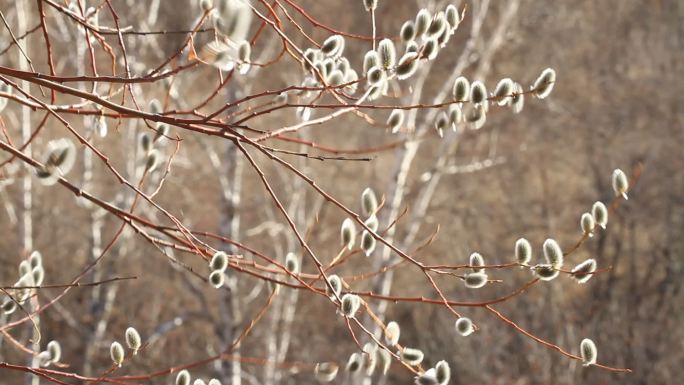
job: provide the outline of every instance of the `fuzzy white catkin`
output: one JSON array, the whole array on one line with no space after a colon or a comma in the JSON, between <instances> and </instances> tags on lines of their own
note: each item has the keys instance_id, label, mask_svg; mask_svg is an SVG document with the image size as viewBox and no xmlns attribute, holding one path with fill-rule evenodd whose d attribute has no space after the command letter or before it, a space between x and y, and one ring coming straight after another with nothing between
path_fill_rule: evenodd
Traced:
<instances>
[{"instance_id":1,"label":"fuzzy white catkin","mask_svg":"<svg viewBox=\"0 0 684 385\"><path fill-rule=\"evenodd\" d=\"M422 58L425 58L429 60L434 60L438 56L439 50L439 43L437 38L433 37L427 39L424 44L422 54Z\"/></svg>"},{"instance_id":2,"label":"fuzzy white catkin","mask_svg":"<svg viewBox=\"0 0 684 385\"><path fill-rule=\"evenodd\" d=\"M628 199L627 192L629 188L629 184L628 179L626 175L623 171L619 169L614 169L612 176L612 186L616 196L622 196L626 200Z\"/></svg>"},{"instance_id":3,"label":"fuzzy white catkin","mask_svg":"<svg viewBox=\"0 0 684 385\"><path fill-rule=\"evenodd\" d=\"M595 343L590 339L586 338L581 341L580 348L581 355L584 367L589 366L595 364L597 360L597 349Z\"/></svg>"},{"instance_id":4,"label":"fuzzy white catkin","mask_svg":"<svg viewBox=\"0 0 684 385\"><path fill-rule=\"evenodd\" d=\"M475 273L484 271L484 268L480 267L485 265L484 259L483 259L482 255L476 252L474 252L470 255L469 260L469 264L472 268L472 269Z\"/></svg>"},{"instance_id":5,"label":"fuzzy white catkin","mask_svg":"<svg viewBox=\"0 0 684 385\"><path fill-rule=\"evenodd\" d=\"M122 346L118 341L114 341L110 346L110 357L113 362L119 367L121 367L125 356L123 347Z\"/></svg>"},{"instance_id":6,"label":"fuzzy white catkin","mask_svg":"<svg viewBox=\"0 0 684 385\"><path fill-rule=\"evenodd\" d=\"M387 80L387 76L384 70L379 67L373 67L368 71L367 75L367 79L368 85L373 86L380 86L384 84Z\"/></svg>"},{"instance_id":7,"label":"fuzzy white catkin","mask_svg":"<svg viewBox=\"0 0 684 385\"><path fill-rule=\"evenodd\" d=\"M314 369L314 374L316 379L321 382L330 382L334 380L339 370L339 366L333 362L324 362L322 363L317 363Z\"/></svg>"},{"instance_id":8,"label":"fuzzy white catkin","mask_svg":"<svg viewBox=\"0 0 684 385\"><path fill-rule=\"evenodd\" d=\"M519 114L523 110L524 106L524 99L523 88L519 83L515 83L513 91L514 93L510 100L511 108L514 114Z\"/></svg>"},{"instance_id":9,"label":"fuzzy white catkin","mask_svg":"<svg viewBox=\"0 0 684 385\"><path fill-rule=\"evenodd\" d=\"M367 257L368 257L372 254L376 247L376 240L372 234L366 230L364 230L362 234L361 241L361 248L364 252Z\"/></svg>"},{"instance_id":10,"label":"fuzzy white catkin","mask_svg":"<svg viewBox=\"0 0 684 385\"><path fill-rule=\"evenodd\" d=\"M500 107L506 105L509 101L508 97L510 96L513 91L514 83L510 78L504 78L499 81L496 86L494 92L493 96L498 99L497 103Z\"/></svg>"},{"instance_id":11,"label":"fuzzy white catkin","mask_svg":"<svg viewBox=\"0 0 684 385\"><path fill-rule=\"evenodd\" d=\"M343 315L347 317L353 317L359 309L361 304L360 298L356 295L348 293L341 297L341 310Z\"/></svg>"},{"instance_id":12,"label":"fuzzy white catkin","mask_svg":"<svg viewBox=\"0 0 684 385\"><path fill-rule=\"evenodd\" d=\"M540 99L543 99L549 96L553 89L556 79L556 71L550 68L546 68L539 76L534 83L532 87L532 90L535 96Z\"/></svg>"},{"instance_id":13,"label":"fuzzy white catkin","mask_svg":"<svg viewBox=\"0 0 684 385\"><path fill-rule=\"evenodd\" d=\"M210 283L213 287L217 289L222 287L224 283L225 278L224 276L224 272L219 270L215 270L210 273L209 278L208 278Z\"/></svg>"},{"instance_id":14,"label":"fuzzy white catkin","mask_svg":"<svg viewBox=\"0 0 684 385\"><path fill-rule=\"evenodd\" d=\"M381 66L380 65L380 57L376 51L371 50L366 53L364 57L363 66L363 74L366 75L372 68Z\"/></svg>"},{"instance_id":15,"label":"fuzzy white catkin","mask_svg":"<svg viewBox=\"0 0 684 385\"><path fill-rule=\"evenodd\" d=\"M58 362L61 358L61 347L60 345L57 341L53 340L47 344L47 346L46 350L49 354L49 358L52 363L54 363Z\"/></svg>"},{"instance_id":16,"label":"fuzzy white catkin","mask_svg":"<svg viewBox=\"0 0 684 385\"><path fill-rule=\"evenodd\" d=\"M400 334L400 328L397 322L391 321L386 325L384 332L385 336L385 340L389 346L393 346L397 344L399 340Z\"/></svg>"},{"instance_id":17,"label":"fuzzy white catkin","mask_svg":"<svg viewBox=\"0 0 684 385\"><path fill-rule=\"evenodd\" d=\"M562 250L559 245L555 240L548 238L550 239L546 239L543 245L543 251L545 258L549 264L553 266L556 270L563 266L564 258Z\"/></svg>"},{"instance_id":18,"label":"fuzzy white catkin","mask_svg":"<svg viewBox=\"0 0 684 385\"><path fill-rule=\"evenodd\" d=\"M332 287L332 291L326 284L326 292L329 297L334 299L334 298L339 296L343 287L341 278L337 275L333 274L333 275L328 276L328 281L331 287Z\"/></svg>"},{"instance_id":19,"label":"fuzzy white catkin","mask_svg":"<svg viewBox=\"0 0 684 385\"><path fill-rule=\"evenodd\" d=\"M190 374L187 369L186 371L185 369L179 372L176 377L175 381L175 385L189 385L190 383L191 377L190 379Z\"/></svg>"},{"instance_id":20,"label":"fuzzy white catkin","mask_svg":"<svg viewBox=\"0 0 684 385\"><path fill-rule=\"evenodd\" d=\"M532 249L530 244L528 240L524 238L520 238L516 241L514 250L516 259L517 262L522 265L526 265L530 262L532 255Z\"/></svg>"},{"instance_id":21,"label":"fuzzy white catkin","mask_svg":"<svg viewBox=\"0 0 684 385\"><path fill-rule=\"evenodd\" d=\"M228 266L228 258L226 253L222 251L218 251L213 254L212 258L209 264L210 269L213 270L225 271Z\"/></svg>"},{"instance_id":22,"label":"fuzzy white catkin","mask_svg":"<svg viewBox=\"0 0 684 385\"><path fill-rule=\"evenodd\" d=\"M399 355L403 361L407 364L411 366L416 366L420 364L423 360L424 354L421 350L412 348L404 347L399 353Z\"/></svg>"},{"instance_id":23,"label":"fuzzy white catkin","mask_svg":"<svg viewBox=\"0 0 684 385\"><path fill-rule=\"evenodd\" d=\"M196 379L193 383L193 385L207 385L205 381L201 379Z\"/></svg>"},{"instance_id":24,"label":"fuzzy white catkin","mask_svg":"<svg viewBox=\"0 0 684 385\"><path fill-rule=\"evenodd\" d=\"M373 190L369 187L362 192L361 197L361 202L362 214L367 217L373 215L376 211L378 207L378 202L375 194Z\"/></svg>"},{"instance_id":25,"label":"fuzzy white catkin","mask_svg":"<svg viewBox=\"0 0 684 385\"><path fill-rule=\"evenodd\" d=\"M384 69L388 70L392 68L396 65L397 55L395 46L393 42L389 39L382 39L378 45L377 51L380 57L380 62Z\"/></svg>"},{"instance_id":26,"label":"fuzzy white catkin","mask_svg":"<svg viewBox=\"0 0 684 385\"><path fill-rule=\"evenodd\" d=\"M35 268L41 266L42 266L42 254L38 251L36 250L31 253L28 260L31 268Z\"/></svg>"},{"instance_id":27,"label":"fuzzy white catkin","mask_svg":"<svg viewBox=\"0 0 684 385\"><path fill-rule=\"evenodd\" d=\"M424 8L417 13L415 22L416 32L416 37L422 37L426 32L430 24L431 18L430 12Z\"/></svg>"},{"instance_id":28,"label":"fuzzy white catkin","mask_svg":"<svg viewBox=\"0 0 684 385\"><path fill-rule=\"evenodd\" d=\"M582 284L587 282L595 274L592 274L596 271L597 265L596 259L588 259L581 263L576 266L571 270L572 276L578 283Z\"/></svg>"},{"instance_id":29,"label":"fuzzy white catkin","mask_svg":"<svg viewBox=\"0 0 684 385\"><path fill-rule=\"evenodd\" d=\"M437 382L435 370L436 369L432 368L422 373L415 377L414 385L438 385L438 380Z\"/></svg>"},{"instance_id":30,"label":"fuzzy white catkin","mask_svg":"<svg viewBox=\"0 0 684 385\"><path fill-rule=\"evenodd\" d=\"M534 266L533 265L532 269L535 275L540 279L544 281L550 281L554 279L559 275L559 271L551 264L538 264Z\"/></svg>"},{"instance_id":31,"label":"fuzzy white catkin","mask_svg":"<svg viewBox=\"0 0 684 385\"><path fill-rule=\"evenodd\" d=\"M485 124L487 116L486 115L486 104L480 103L472 106L466 115L465 119L469 124L472 129L477 130L481 128Z\"/></svg>"},{"instance_id":32,"label":"fuzzy white catkin","mask_svg":"<svg viewBox=\"0 0 684 385\"><path fill-rule=\"evenodd\" d=\"M446 21L444 12L439 12L433 19L426 32L429 37L437 37L441 35L447 27L447 23Z\"/></svg>"},{"instance_id":33,"label":"fuzzy white catkin","mask_svg":"<svg viewBox=\"0 0 684 385\"><path fill-rule=\"evenodd\" d=\"M132 327L128 327L125 332L125 340L127 345L129 349L133 350L135 355L141 346L141 339L140 335L136 329Z\"/></svg>"},{"instance_id":34,"label":"fuzzy white catkin","mask_svg":"<svg viewBox=\"0 0 684 385\"><path fill-rule=\"evenodd\" d=\"M442 360L435 365L435 376L437 381L439 385L445 385L450 381L451 372L449 364L446 361Z\"/></svg>"},{"instance_id":35,"label":"fuzzy white catkin","mask_svg":"<svg viewBox=\"0 0 684 385\"><path fill-rule=\"evenodd\" d=\"M469 318L465 317L460 317L455 323L455 328L458 333L462 336L468 336L474 332L474 329L472 321Z\"/></svg>"},{"instance_id":36,"label":"fuzzy white catkin","mask_svg":"<svg viewBox=\"0 0 684 385\"><path fill-rule=\"evenodd\" d=\"M460 76L455 81L452 90L452 95L454 100L461 102L466 101L470 92L470 84L467 78Z\"/></svg>"},{"instance_id":37,"label":"fuzzy white catkin","mask_svg":"<svg viewBox=\"0 0 684 385\"><path fill-rule=\"evenodd\" d=\"M345 46L345 42L343 37L339 35L333 35L324 41L320 49L322 53L326 56L335 58L340 56L343 52Z\"/></svg>"},{"instance_id":38,"label":"fuzzy white catkin","mask_svg":"<svg viewBox=\"0 0 684 385\"><path fill-rule=\"evenodd\" d=\"M468 288L475 289L480 288L486 285L488 280L488 276L482 272L478 272L474 273L469 273L465 275L464 280L465 286Z\"/></svg>"},{"instance_id":39,"label":"fuzzy white catkin","mask_svg":"<svg viewBox=\"0 0 684 385\"><path fill-rule=\"evenodd\" d=\"M350 250L353 248L354 240L356 231L355 230L355 226L353 220L347 217L343 222L341 226L340 234L341 240L343 246Z\"/></svg>"},{"instance_id":40,"label":"fuzzy white catkin","mask_svg":"<svg viewBox=\"0 0 684 385\"><path fill-rule=\"evenodd\" d=\"M397 78L400 80L404 80L414 75L419 65L418 54L417 52L406 52L400 59L397 65L396 72Z\"/></svg>"},{"instance_id":41,"label":"fuzzy white catkin","mask_svg":"<svg viewBox=\"0 0 684 385\"><path fill-rule=\"evenodd\" d=\"M449 122L453 131L455 132L458 125L462 120L462 111L460 106L455 104L449 107L449 111L448 114L449 118Z\"/></svg>"},{"instance_id":42,"label":"fuzzy white catkin","mask_svg":"<svg viewBox=\"0 0 684 385\"><path fill-rule=\"evenodd\" d=\"M221 385L221 384L220 380L216 379L217 378L214 378L210 379L207 385Z\"/></svg>"},{"instance_id":43,"label":"fuzzy white catkin","mask_svg":"<svg viewBox=\"0 0 684 385\"><path fill-rule=\"evenodd\" d=\"M485 85L480 81L475 81L471 84L470 91L470 102L477 104L481 104L486 103L487 91Z\"/></svg>"},{"instance_id":44,"label":"fuzzy white catkin","mask_svg":"<svg viewBox=\"0 0 684 385\"><path fill-rule=\"evenodd\" d=\"M406 21L402 26L400 30L400 36L403 42L407 42L411 41L415 38L416 32L415 24L411 21Z\"/></svg>"},{"instance_id":45,"label":"fuzzy white catkin","mask_svg":"<svg viewBox=\"0 0 684 385\"><path fill-rule=\"evenodd\" d=\"M458 11L458 10L455 5L451 4L450 4L446 7L445 12L445 17L451 29L451 32L455 31L460 23L460 17Z\"/></svg>"},{"instance_id":46,"label":"fuzzy white catkin","mask_svg":"<svg viewBox=\"0 0 684 385\"><path fill-rule=\"evenodd\" d=\"M404 111L400 109L394 109L390 114L387 121L387 125L391 128L392 132L393 133L394 133L398 132L400 128L404 121Z\"/></svg>"},{"instance_id":47,"label":"fuzzy white catkin","mask_svg":"<svg viewBox=\"0 0 684 385\"><path fill-rule=\"evenodd\" d=\"M593 216L589 213L584 212L586 213L583 213L580 220L582 232L586 236L592 237L596 223Z\"/></svg>"},{"instance_id":48,"label":"fuzzy white catkin","mask_svg":"<svg viewBox=\"0 0 684 385\"><path fill-rule=\"evenodd\" d=\"M598 201L593 204L592 209L592 215L594 219L598 225L605 229L608 221L608 211L605 205L602 202Z\"/></svg>"},{"instance_id":49,"label":"fuzzy white catkin","mask_svg":"<svg viewBox=\"0 0 684 385\"><path fill-rule=\"evenodd\" d=\"M377 216L373 214L364 222L364 225L368 227L371 231L376 232L377 232L379 226L379 222Z\"/></svg>"},{"instance_id":50,"label":"fuzzy white catkin","mask_svg":"<svg viewBox=\"0 0 684 385\"><path fill-rule=\"evenodd\" d=\"M294 253L290 252L286 254L285 261L285 267L290 273L294 273L295 274L299 273L299 261L297 257Z\"/></svg>"},{"instance_id":51,"label":"fuzzy white catkin","mask_svg":"<svg viewBox=\"0 0 684 385\"><path fill-rule=\"evenodd\" d=\"M441 111L436 117L435 119L434 126L440 137L443 137L444 130L448 129L449 123L449 117L445 111Z\"/></svg>"}]
</instances>

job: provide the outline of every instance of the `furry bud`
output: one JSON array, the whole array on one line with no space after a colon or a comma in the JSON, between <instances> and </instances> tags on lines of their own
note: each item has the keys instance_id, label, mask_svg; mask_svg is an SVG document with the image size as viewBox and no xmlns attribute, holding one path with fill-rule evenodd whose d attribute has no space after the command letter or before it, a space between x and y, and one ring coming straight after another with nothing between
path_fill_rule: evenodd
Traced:
<instances>
[{"instance_id":1,"label":"furry bud","mask_svg":"<svg viewBox=\"0 0 684 385\"><path fill-rule=\"evenodd\" d=\"M470 102L477 104L483 104L487 102L487 91L485 85L480 81L474 81L471 86L470 91Z\"/></svg>"},{"instance_id":2,"label":"furry bud","mask_svg":"<svg viewBox=\"0 0 684 385\"><path fill-rule=\"evenodd\" d=\"M475 273L485 271L483 270L485 269L480 267L485 265L482 255L476 252L473 252L470 256L469 260L469 264L472 268Z\"/></svg>"},{"instance_id":3,"label":"furry bud","mask_svg":"<svg viewBox=\"0 0 684 385\"><path fill-rule=\"evenodd\" d=\"M460 317L455 323L455 328L458 333L463 336L468 336L474 332L474 329L472 321L469 318L465 317Z\"/></svg>"},{"instance_id":4,"label":"furry bud","mask_svg":"<svg viewBox=\"0 0 684 385\"><path fill-rule=\"evenodd\" d=\"M213 255L208 267L213 270L225 271L228 266L228 258L226 253L222 251L218 251Z\"/></svg>"},{"instance_id":5,"label":"furry bud","mask_svg":"<svg viewBox=\"0 0 684 385\"><path fill-rule=\"evenodd\" d=\"M378 45L377 51L380 57L380 61L383 68L387 70L392 68L396 65L397 56L396 49L393 42L389 39L383 39Z\"/></svg>"},{"instance_id":6,"label":"furry bud","mask_svg":"<svg viewBox=\"0 0 684 385\"><path fill-rule=\"evenodd\" d=\"M141 346L141 339L140 335L136 329L132 327L128 327L125 332L125 340L127 345L129 349L133 350L133 354L137 353Z\"/></svg>"},{"instance_id":7,"label":"furry bud","mask_svg":"<svg viewBox=\"0 0 684 385\"><path fill-rule=\"evenodd\" d=\"M343 222L341 228L341 237L342 245L347 247L350 251L353 247L355 235L355 227L353 222L350 218L346 218Z\"/></svg>"},{"instance_id":8,"label":"furry bud","mask_svg":"<svg viewBox=\"0 0 684 385\"><path fill-rule=\"evenodd\" d=\"M596 223L593 216L589 213L583 213L580 221L582 230L584 235L587 236L592 237Z\"/></svg>"},{"instance_id":9,"label":"furry bud","mask_svg":"<svg viewBox=\"0 0 684 385\"><path fill-rule=\"evenodd\" d=\"M513 95L510 100L511 108L514 114L519 114L523 110L524 104L524 99L523 88L519 83L515 83L513 89Z\"/></svg>"},{"instance_id":10,"label":"furry bud","mask_svg":"<svg viewBox=\"0 0 684 385\"><path fill-rule=\"evenodd\" d=\"M399 61L396 68L396 75L399 80L404 80L414 75L419 65L418 56L418 52L408 52L402 56Z\"/></svg>"},{"instance_id":11,"label":"furry bud","mask_svg":"<svg viewBox=\"0 0 684 385\"><path fill-rule=\"evenodd\" d=\"M330 57L336 58L340 56L343 52L345 47L345 41L343 37L339 35L334 35L327 38L321 46L320 50L325 56Z\"/></svg>"},{"instance_id":12,"label":"furry bud","mask_svg":"<svg viewBox=\"0 0 684 385\"><path fill-rule=\"evenodd\" d=\"M432 368L422 373L415 377L414 384L417 385L438 385L438 380L437 382L435 370L436 369Z\"/></svg>"},{"instance_id":13,"label":"furry bud","mask_svg":"<svg viewBox=\"0 0 684 385\"><path fill-rule=\"evenodd\" d=\"M442 111L436 116L434 126L440 137L443 137L443 132L448 128L450 120L446 112Z\"/></svg>"},{"instance_id":14,"label":"furry bud","mask_svg":"<svg viewBox=\"0 0 684 385\"><path fill-rule=\"evenodd\" d=\"M444 12L439 12L433 19L426 32L429 37L437 37L442 34L447 27L447 25Z\"/></svg>"},{"instance_id":15,"label":"furry bud","mask_svg":"<svg viewBox=\"0 0 684 385\"><path fill-rule=\"evenodd\" d=\"M437 363L435 367L435 376L437 381L439 385L445 385L449 382L451 374L450 366L446 361L442 360Z\"/></svg>"},{"instance_id":16,"label":"furry bud","mask_svg":"<svg viewBox=\"0 0 684 385\"><path fill-rule=\"evenodd\" d=\"M376 240L373 235L369 232L365 230L364 230L362 234L361 241L361 247L367 257L368 257L372 254L375 249L376 245Z\"/></svg>"},{"instance_id":17,"label":"furry bud","mask_svg":"<svg viewBox=\"0 0 684 385\"><path fill-rule=\"evenodd\" d=\"M326 294L332 299L340 296L342 289L343 284L341 278L337 275L332 275L328 276L328 280L329 286L326 285ZM331 290L330 286L332 288L332 292Z\"/></svg>"},{"instance_id":18,"label":"furry bud","mask_svg":"<svg viewBox=\"0 0 684 385\"><path fill-rule=\"evenodd\" d=\"M514 251L515 249L515 254L516 260L519 264L523 265L527 265L531 259L532 253L532 249L530 243L525 238L521 238L516 241Z\"/></svg>"},{"instance_id":19,"label":"furry bud","mask_svg":"<svg viewBox=\"0 0 684 385\"><path fill-rule=\"evenodd\" d=\"M424 353L420 350L412 348L404 347L398 354L405 363L411 366L417 366L422 362L424 357Z\"/></svg>"},{"instance_id":20,"label":"furry bud","mask_svg":"<svg viewBox=\"0 0 684 385\"><path fill-rule=\"evenodd\" d=\"M612 176L612 186L616 196L622 196L626 201L628 198L627 193L629 186L628 179L623 171L619 169L614 169Z\"/></svg>"},{"instance_id":21,"label":"furry bud","mask_svg":"<svg viewBox=\"0 0 684 385\"><path fill-rule=\"evenodd\" d=\"M386 326L384 331L385 339L388 345L393 346L397 344L399 340L400 334L400 328L397 322L391 321Z\"/></svg>"},{"instance_id":22,"label":"furry bud","mask_svg":"<svg viewBox=\"0 0 684 385\"><path fill-rule=\"evenodd\" d=\"M467 100L470 92L470 84L467 78L460 76L455 81L452 90L452 95L454 100L457 101L462 102Z\"/></svg>"},{"instance_id":23,"label":"furry bud","mask_svg":"<svg viewBox=\"0 0 684 385\"><path fill-rule=\"evenodd\" d=\"M450 3L445 10L445 18L450 27L451 31L451 32L455 31L460 23L460 18L459 13L455 5L451 4Z\"/></svg>"},{"instance_id":24,"label":"furry bud","mask_svg":"<svg viewBox=\"0 0 684 385\"><path fill-rule=\"evenodd\" d=\"M550 264L556 269L558 269L562 267L564 260L563 252L558 244L555 240L549 238L544 242L543 246L543 250L546 261Z\"/></svg>"},{"instance_id":25,"label":"furry bud","mask_svg":"<svg viewBox=\"0 0 684 385\"><path fill-rule=\"evenodd\" d=\"M123 347L122 346L118 341L115 341L111 344L110 349L110 356L112 361L119 367L121 367L125 356Z\"/></svg>"},{"instance_id":26,"label":"furry bud","mask_svg":"<svg viewBox=\"0 0 684 385\"><path fill-rule=\"evenodd\" d=\"M356 295L348 293L341 297L341 308L342 314L346 317L353 317L359 309L361 304L361 299Z\"/></svg>"},{"instance_id":27,"label":"furry bud","mask_svg":"<svg viewBox=\"0 0 684 385\"><path fill-rule=\"evenodd\" d=\"M392 132L393 133L394 133L398 132L402 125L404 121L404 111L400 109L394 109L390 114L390 115L387 121L387 125L391 128Z\"/></svg>"},{"instance_id":28,"label":"furry bud","mask_svg":"<svg viewBox=\"0 0 684 385\"><path fill-rule=\"evenodd\" d=\"M375 194L373 190L369 187L363 190L361 197L362 209L362 214L367 217L371 216L377 211L378 207L378 202Z\"/></svg>"},{"instance_id":29,"label":"furry bud","mask_svg":"<svg viewBox=\"0 0 684 385\"><path fill-rule=\"evenodd\" d=\"M509 101L508 98L513 91L514 83L510 78L501 79L495 88L493 96L499 100L497 102L499 106L504 106Z\"/></svg>"},{"instance_id":30,"label":"furry bud","mask_svg":"<svg viewBox=\"0 0 684 385\"><path fill-rule=\"evenodd\" d=\"M61 358L61 347L60 345L57 341L53 340L47 344L47 346L46 350L49 354L49 358L51 362L52 363L56 363L57 361L58 363Z\"/></svg>"},{"instance_id":31,"label":"furry bud","mask_svg":"<svg viewBox=\"0 0 684 385\"><path fill-rule=\"evenodd\" d=\"M285 261L285 266L286 268L290 273L297 274L299 273L299 261L297 257L294 253L290 252L286 254Z\"/></svg>"},{"instance_id":32,"label":"furry bud","mask_svg":"<svg viewBox=\"0 0 684 385\"><path fill-rule=\"evenodd\" d=\"M190 375L189 371L184 369L179 372L176 377L175 384L176 385L189 385L190 383L191 377L190 379Z\"/></svg>"},{"instance_id":33,"label":"furry bud","mask_svg":"<svg viewBox=\"0 0 684 385\"><path fill-rule=\"evenodd\" d=\"M378 349L378 364L380 368L380 371L383 376L387 374L391 365L392 359L390 352L384 349Z\"/></svg>"},{"instance_id":34,"label":"furry bud","mask_svg":"<svg viewBox=\"0 0 684 385\"><path fill-rule=\"evenodd\" d=\"M225 279L224 275L224 271L219 270L215 270L210 273L209 278L209 283L215 288L220 288L223 286Z\"/></svg>"},{"instance_id":35,"label":"furry bud","mask_svg":"<svg viewBox=\"0 0 684 385\"><path fill-rule=\"evenodd\" d=\"M472 289L480 288L486 285L488 280L488 276L482 272L477 272L475 273L470 273L466 274L464 278L465 286Z\"/></svg>"},{"instance_id":36,"label":"furry bud","mask_svg":"<svg viewBox=\"0 0 684 385\"><path fill-rule=\"evenodd\" d=\"M540 99L543 99L549 96L553 89L556 78L556 74L554 70L550 68L546 68L540 75L536 80L532 86L532 90L535 96Z\"/></svg>"},{"instance_id":37,"label":"furry bud","mask_svg":"<svg viewBox=\"0 0 684 385\"><path fill-rule=\"evenodd\" d=\"M588 259L574 267L571 271L573 278L577 280L578 283L585 283L592 277L594 272L595 272L597 267L597 263L595 259Z\"/></svg>"},{"instance_id":38,"label":"furry bud","mask_svg":"<svg viewBox=\"0 0 684 385\"><path fill-rule=\"evenodd\" d=\"M597 200L592 207L592 215L596 223L604 229L605 229L607 224L608 218L608 211L605 205L601 202Z\"/></svg>"},{"instance_id":39,"label":"furry bud","mask_svg":"<svg viewBox=\"0 0 684 385\"><path fill-rule=\"evenodd\" d=\"M455 132L458 124L461 122L462 118L462 111L459 105L454 104L449 107L449 123L451 126L453 131Z\"/></svg>"},{"instance_id":40,"label":"furry bud","mask_svg":"<svg viewBox=\"0 0 684 385\"><path fill-rule=\"evenodd\" d=\"M466 115L465 120L470 124L471 128L476 130L482 127L486 121L486 104L478 104L473 106Z\"/></svg>"},{"instance_id":41,"label":"furry bud","mask_svg":"<svg viewBox=\"0 0 684 385\"><path fill-rule=\"evenodd\" d=\"M544 281L550 281L554 279L559 275L559 271L551 264L538 264L534 266L533 265L532 269L535 275L540 279Z\"/></svg>"},{"instance_id":42,"label":"furry bud","mask_svg":"<svg viewBox=\"0 0 684 385\"><path fill-rule=\"evenodd\" d=\"M412 21L406 21L402 26L400 32L400 36L403 42L407 42L411 41L415 38L416 34L416 30L415 25Z\"/></svg>"},{"instance_id":43,"label":"furry bud","mask_svg":"<svg viewBox=\"0 0 684 385\"><path fill-rule=\"evenodd\" d=\"M586 338L581 341L580 348L581 355L584 367L589 366L595 364L597 360L597 349L595 343L591 340Z\"/></svg>"},{"instance_id":44,"label":"furry bud","mask_svg":"<svg viewBox=\"0 0 684 385\"><path fill-rule=\"evenodd\" d=\"M416 36L419 37L423 36L426 32L431 22L431 16L428 10L423 8L417 13L415 22Z\"/></svg>"},{"instance_id":45,"label":"furry bud","mask_svg":"<svg viewBox=\"0 0 684 385\"><path fill-rule=\"evenodd\" d=\"M371 50L366 53L364 57L363 66L363 75L367 75L369 71L373 68L381 66L380 65L380 57L376 51Z\"/></svg>"}]
</instances>

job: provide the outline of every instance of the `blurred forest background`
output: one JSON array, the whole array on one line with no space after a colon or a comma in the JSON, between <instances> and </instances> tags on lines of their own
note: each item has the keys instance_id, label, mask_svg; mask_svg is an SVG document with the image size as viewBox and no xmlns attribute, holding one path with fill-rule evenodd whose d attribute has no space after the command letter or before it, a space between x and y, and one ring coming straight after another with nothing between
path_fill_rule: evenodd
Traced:
<instances>
[{"instance_id":1,"label":"blurred forest background","mask_svg":"<svg viewBox=\"0 0 684 385\"><path fill-rule=\"evenodd\" d=\"M415 149L403 188L397 188L397 175L408 150L404 145L375 153L372 162L321 161L284 156L347 206L358 209L360 191L369 186L390 203L400 194L399 210L408 209L391 238L405 250L414 250L440 226L437 238L415 256L426 263L464 263L471 251L479 251L492 263L511 262L514 240L524 236L532 242L537 257L544 238L553 237L565 248L580 238L579 217L595 200L611 201L610 174L617 167L629 173L641 162L644 172L628 198L610 218L608 226L570 258L571 265L593 256L608 271L579 286L567 278L538 286L496 308L524 328L575 353L584 336L597 342L600 361L634 370L628 375L587 368L521 335L481 308L463 309L482 329L468 339L453 336L453 315L441 306L412 303L383 303L385 318L401 324L403 343L423 349L432 363L445 358L453 368L452 384L676 384L684 373L684 259L684 77L684 2L677 0L481 0L469 3L464 22L434 64L420 100L428 104L460 62L463 75L492 85L505 76L529 86L545 67L555 68L558 78L552 95L544 101L528 99L523 113L493 112L483 129L441 139L430 132ZM136 327L150 346L116 373L145 373L201 359L224 350L263 304L269 288L261 281L233 272L228 290L217 291L175 266L137 234L129 230L87 280L134 275L139 279L72 291L39 318L44 340L59 339L70 370L95 376L109 366L109 345L129 324ZM172 128L184 140L172 172L155 200L194 230L223 234L281 260L289 250L301 254L300 246L253 171L227 142ZM324 298L283 289L267 315L240 346L239 355L288 362L344 361L356 348L343 323ZM43 252L47 285L68 282L103 247L120 225L120 220L78 202L68 190L33 185L33 249ZM260 155L255 155L287 209L306 232L310 244L328 263L339 250L339 225L346 216L289 173ZM141 30L188 29L202 13L195 0L111 0L123 23ZM24 250L21 226L21 182L2 182L0 220L0 283L10 286L16 278L16 265L32 250ZM311 372L246 362L217 361L191 370L194 376L219 377L227 384L315 384ZM372 126L350 114L299 133L301 138L346 149L380 146L398 140L381 125ZM338 30L371 35L370 18L359 0L296 0L316 20ZM238 79L216 105L241 95L300 83L299 65L287 57L255 76ZM135 73L157 65L181 45L184 35L125 37ZM112 119L108 137L93 139L119 169L131 171L130 157L139 127L125 120L118 129ZM434 296L432 289L408 266L390 273L391 286L379 278L352 283L356 290L390 290L393 295ZM500 297L530 279L530 272L516 269L501 275L505 282L473 291L442 277L438 282L450 298L469 300ZM202 68L180 77L171 109L196 105L215 87L215 71ZM380 0L377 16L379 35L395 35L404 20L411 19L428 1ZM130 198L96 160L88 189L109 201L122 203ZM80 38L72 30L73 39L53 38L59 74L87 73L72 44ZM297 122L293 108L266 115L251 123L262 130ZM338 274L376 270L387 251L380 247L375 258L354 257ZM35 1L2 1L0 8L17 32L17 6L35 15ZM37 72L48 72L39 33L30 38L28 50ZM0 361L29 363L27 356L0 337ZM2 114L9 131L17 130L22 120L21 105L11 102ZM169 84L139 84L142 100L163 99ZM348 40L346 55L357 68L370 43ZM387 377L376 383L410 383L408 373L395 364ZM278 44L271 31L257 40L252 57ZM26 383L23 373L0 369L0 384ZM315 40L322 41L331 34L296 17ZM34 332L28 322L11 333L27 345ZM477 37L472 39L473 13L485 9L486 16ZM204 262L194 255L175 255L204 275ZM18 51L0 55L0 66L18 67ZM81 182L86 160L81 153L70 178ZM309 46L292 26L285 29L299 47ZM68 114L69 122L84 130L90 119ZM56 33L61 29L58 15L51 10L50 25ZM149 205L141 204L141 212L165 222ZM53 120L48 127L56 138L65 131ZM6 29L1 28L0 50L10 42ZM370 111L379 123L386 120L387 111ZM302 271L315 272L312 262L303 257ZM394 216L382 209L381 228ZM58 292L40 291L46 302ZM162 376L151 383L167 384L171 379ZM101 17L100 24L112 25L110 17ZM35 125L42 114L34 113L30 124ZM215 247L231 251L230 246L215 242ZM106 38L115 46L116 35Z\"/></svg>"}]
</instances>

